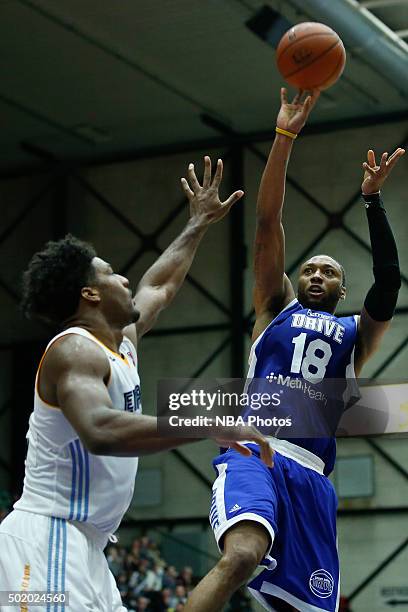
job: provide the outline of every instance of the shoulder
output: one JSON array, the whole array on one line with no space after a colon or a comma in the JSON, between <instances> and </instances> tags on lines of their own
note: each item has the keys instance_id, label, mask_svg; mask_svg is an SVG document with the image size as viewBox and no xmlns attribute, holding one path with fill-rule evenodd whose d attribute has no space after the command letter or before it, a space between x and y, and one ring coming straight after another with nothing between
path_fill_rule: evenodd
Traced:
<instances>
[{"instance_id":1,"label":"shoulder","mask_svg":"<svg viewBox=\"0 0 408 612\"><path fill-rule=\"evenodd\" d=\"M269 312L265 313L261 316L257 317L253 330L252 339L254 341L264 332L272 328L277 324L282 323L292 314L303 309L302 305L298 302L297 298L294 298L283 306L279 312L275 313Z\"/></svg>"},{"instance_id":2,"label":"shoulder","mask_svg":"<svg viewBox=\"0 0 408 612\"><path fill-rule=\"evenodd\" d=\"M96 342L91 339L73 332L60 337L55 340L45 353L42 365L43 372L53 380L57 379L60 375L70 372L75 373L92 374L105 377L110 370L109 362L103 349Z\"/></svg>"}]
</instances>

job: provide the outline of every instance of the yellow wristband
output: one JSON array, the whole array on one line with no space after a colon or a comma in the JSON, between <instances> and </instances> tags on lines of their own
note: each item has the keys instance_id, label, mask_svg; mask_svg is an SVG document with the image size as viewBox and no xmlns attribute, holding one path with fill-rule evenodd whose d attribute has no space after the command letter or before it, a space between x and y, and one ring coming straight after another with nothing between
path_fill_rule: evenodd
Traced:
<instances>
[{"instance_id":1,"label":"yellow wristband","mask_svg":"<svg viewBox=\"0 0 408 612\"><path fill-rule=\"evenodd\" d=\"M276 132L279 134L284 135L292 139L293 140L297 138L298 134L276 127Z\"/></svg>"}]
</instances>

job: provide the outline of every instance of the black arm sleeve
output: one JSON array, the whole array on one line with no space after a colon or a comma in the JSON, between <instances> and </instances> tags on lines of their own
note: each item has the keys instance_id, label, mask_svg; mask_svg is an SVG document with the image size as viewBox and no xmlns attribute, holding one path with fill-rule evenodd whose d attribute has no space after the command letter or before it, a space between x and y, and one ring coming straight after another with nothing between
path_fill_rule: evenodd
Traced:
<instances>
[{"instance_id":1,"label":"black arm sleeve","mask_svg":"<svg viewBox=\"0 0 408 612\"><path fill-rule=\"evenodd\" d=\"M365 203L369 229L373 261L373 270L375 282L367 294L364 305L369 315L376 321L387 321L392 318L397 301L401 281L398 254L395 240L384 209L380 194L362 195Z\"/></svg>"}]
</instances>

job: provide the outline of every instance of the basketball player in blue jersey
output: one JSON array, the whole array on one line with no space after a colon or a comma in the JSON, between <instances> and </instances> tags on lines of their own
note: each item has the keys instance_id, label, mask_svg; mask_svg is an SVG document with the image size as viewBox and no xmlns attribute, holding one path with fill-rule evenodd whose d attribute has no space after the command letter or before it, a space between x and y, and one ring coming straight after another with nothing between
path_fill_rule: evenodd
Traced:
<instances>
[{"instance_id":1,"label":"basketball player in blue jersey","mask_svg":"<svg viewBox=\"0 0 408 612\"><path fill-rule=\"evenodd\" d=\"M290 105L283 88L275 140L260 185L257 207L257 225L255 243L255 276L254 303L256 315L248 378L278 381L297 379L309 385L328 379L337 379L336 391L339 401L350 379L360 372L367 359L376 351L393 315L400 285L400 273L396 246L379 193L391 170L405 152L398 148L390 157L384 153L378 166L373 151L368 152L362 191L368 222L373 259L374 283L368 293L359 316L337 317L335 313L338 303L346 297L345 274L342 266L329 255L317 255L304 262L300 269L297 296L285 271L285 254L282 218L287 164L294 143L318 97L315 91L303 101L301 91ZM258 565L266 567L248 585L251 592L267 611L336 612L339 604L339 566L336 542L336 495L328 477L335 462L335 439L326 437L281 439L271 437L270 442L275 451L273 470L261 463L252 444L254 454L245 462L231 448L213 461L219 478L214 483L210 519L218 545L223 555L216 567L200 582L186 605L185 612L219 612L236 589L249 579ZM305 399L302 410L313 409L318 401ZM291 415L292 407L286 405L287 414Z\"/></svg>"},{"instance_id":2,"label":"basketball player in blue jersey","mask_svg":"<svg viewBox=\"0 0 408 612\"><path fill-rule=\"evenodd\" d=\"M180 287L189 269L198 246L209 226L224 217L243 192L237 190L222 204L217 193L223 173L220 159L212 182L210 157L206 157L203 184L199 185L192 163L188 169L189 182L182 178L183 187L190 204L190 218L184 230L144 275L133 298L127 279L113 271L110 264L98 257L91 246L70 236L57 242L49 242L44 250L34 255L24 276L23 304L26 315L41 317L64 330L51 340L40 363L35 384L34 409L30 417L28 436L29 443L23 493L14 510L0 525L0 591L44 591L38 610L59 612L68 608L60 599L50 600L45 593L69 592L69 608L74 612L115 612L125 609L103 553L107 541L118 527L131 501L139 456L175 447L189 441L158 437L156 418L141 415L140 382L137 367L136 343L153 325L160 311L170 303ZM234 441L248 438L262 445L265 462L271 466L272 451L266 439L253 428L245 427L226 431L225 436L242 454L251 455L247 448ZM0 606L3 612L14 610L14 606Z\"/></svg>"}]
</instances>

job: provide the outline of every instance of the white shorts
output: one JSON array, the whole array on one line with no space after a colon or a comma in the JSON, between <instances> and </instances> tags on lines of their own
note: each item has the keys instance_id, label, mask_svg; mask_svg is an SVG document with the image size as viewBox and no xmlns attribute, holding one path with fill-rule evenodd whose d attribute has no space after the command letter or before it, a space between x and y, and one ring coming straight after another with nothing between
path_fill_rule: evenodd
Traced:
<instances>
[{"instance_id":1,"label":"white shorts","mask_svg":"<svg viewBox=\"0 0 408 612\"><path fill-rule=\"evenodd\" d=\"M15 510L0 523L0 591L66 591L69 595L69 606L62 603L43 604L32 609L37 612L69 612L125 612L115 580L109 569L103 550L108 538L89 525L17 510ZM0 606L1 612L14 612L18 609L27 610L23 607L4 606Z\"/></svg>"}]
</instances>

